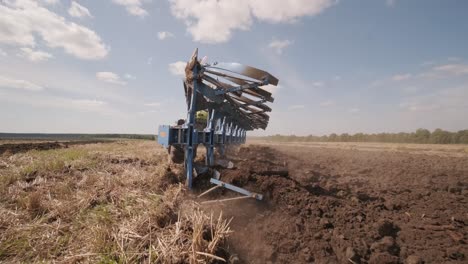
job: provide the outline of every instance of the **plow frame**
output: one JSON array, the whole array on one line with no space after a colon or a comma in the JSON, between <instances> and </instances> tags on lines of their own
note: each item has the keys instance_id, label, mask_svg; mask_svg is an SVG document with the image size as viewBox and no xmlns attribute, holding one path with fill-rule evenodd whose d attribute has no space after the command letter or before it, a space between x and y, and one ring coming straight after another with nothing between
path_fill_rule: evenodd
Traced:
<instances>
[{"instance_id":1,"label":"plow frame","mask_svg":"<svg viewBox=\"0 0 468 264\"><path fill-rule=\"evenodd\" d=\"M210 65L201 65L198 61L198 49L196 49L186 67L186 79L184 85L188 107L186 122L181 126L159 125L157 141L167 149L171 146L177 146L184 149L184 160L187 188L192 189L195 151L200 143L206 147L206 157L205 164L209 167L214 165L215 146L221 155L225 155L226 145L235 144L242 144L246 142L247 131L259 128L265 129L268 123L269 117L266 113L272 110L263 103L268 102L273 102L273 98L270 93L259 87L270 84L277 85L279 80L267 72L245 65L237 75L245 74L248 78L232 76L233 70L226 73L219 72L221 68ZM207 126L199 131L196 127L195 114L199 110L208 110ZM216 75L238 85L234 86L222 82L209 75ZM203 106L196 105L200 95L204 98ZM244 91L250 98L241 95ZM191 94L186 93L190 87Z\"/></svg>"}]
</instances>

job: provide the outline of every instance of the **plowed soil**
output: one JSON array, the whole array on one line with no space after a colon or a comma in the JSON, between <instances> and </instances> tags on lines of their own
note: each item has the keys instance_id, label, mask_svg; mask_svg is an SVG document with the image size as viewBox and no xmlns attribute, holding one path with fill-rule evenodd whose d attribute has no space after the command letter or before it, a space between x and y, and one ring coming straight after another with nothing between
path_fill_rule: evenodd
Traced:
<instances>
[{"instance_id":1,"label":"plowed soil","mask_svg":"<svg viewBox=\"0 0 468 264\"><path fill-rule=\"evenodd\" d=\"M241 186L249 190L264 194L264 201L245 200L231 201L209 207L222 210L226 216L234 216L232 226L234 232L229 243L229 251L237 255L239 263L468 263L468 157L452 157L412 153L401 151L358 150L315 147L311 148L292 146L266 146L250 145L229 156L235 165L235 169L220 169L221 180ZM233 194L226 190L218 190L204 199L226 198Z\"/></svg>"},{"instance_id":2,"label":"plowed soil","mask_svg":"<svg viewBox=\"0 0 468 264\"><path fill-rule=\"evenodd\" d=\"M0 144L0 155L6 153L8 155L25 152L32 150L44 150L64 148L68 148L69 146L76 145L90 144L110 142L111 141L95 140L78 140L76 141L67 141L57 142L59 141L52 142L48 141L44 142L37 142L25 143L27 142L19 143L8 143Z\"/></svg>"}]
</instances>

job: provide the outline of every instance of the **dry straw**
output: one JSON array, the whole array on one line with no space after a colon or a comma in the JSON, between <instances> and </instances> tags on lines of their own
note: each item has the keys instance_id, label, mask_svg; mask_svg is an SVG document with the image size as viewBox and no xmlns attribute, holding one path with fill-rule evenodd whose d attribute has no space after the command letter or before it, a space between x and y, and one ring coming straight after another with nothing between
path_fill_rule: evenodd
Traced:
<instances>
[{"instance_id":1,"label":"dry straw","mask_svg":"<svg viewBox=\"0 0 468 264\"><path fill-rule=\"evenodd\" d=\"M167 163L167 154L152 141L123 141L105 144L75 145L67 149L27 152L0 156L0 262L21 263L47 262L66 263L201 263L222 262L226 259L221 255L223 244L230 233L229 222L221 216L215 217L199 210L196 204L187 199L186 190L180 183L182 168Z\"/></svg>"}]
</instances>

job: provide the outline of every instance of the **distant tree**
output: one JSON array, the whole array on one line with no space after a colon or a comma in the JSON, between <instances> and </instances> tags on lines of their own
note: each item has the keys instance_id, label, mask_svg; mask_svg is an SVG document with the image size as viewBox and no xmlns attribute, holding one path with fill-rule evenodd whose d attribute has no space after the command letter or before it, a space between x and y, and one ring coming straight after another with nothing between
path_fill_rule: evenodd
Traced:
<instances>
[{"instance_id":1,"label":"distant tree","mask_svg":"<svg viewBox=\"0 0 468 264\"><path fill-rule=\"evenodd\" d=\"M420 128L421 129L417 129L415 135L415 143L427 143L429 141L431 134L431 132L429 130Z\"/></svg>"},{"instance_id":2,"label":"distant tree","mask_svg":"<svg viewBox=\"0 0 468 264\"><path fill-rule=\"evenodd\" d=\"M299 136L293 135L285 136L279 134L267 137L268 140L285 142L289 141L294 142L382 142L405 143L418 143L425 144L423 143L444 144L468 144L468 130L463 130L456 132L451 132L440 129L436 129L432 133L426 129L419 129L412 133L407 133L403 132L397 133L388 133L368 134L360 133L352 134L344 133L340 135L333 133L329 135L319 136L310 135L306 136ZM143 137L148 137L148 135L136 135L138 138ZM127 137L131 135L122 135L121 136Z\"/></svg>"},{"instance_id":3,"label":"distant tree","mask_svg":"<svg viewBox=\"0 0 468 264\"><path fill-rule=\"evenodd\" d=\"M442 130L443 129L438 128L433 132L432 133L430 137L430 141L428 142L435 144L448 144L452 143L452 136L450 132Z\"/></svg>"},{"instance_id":4,"label":"distant tree","mask_svg":"<svg viewBox=\"0 0 468 264\"><path fill-rule=\"evenodd\" d=\"M468 130L461 130L456 133L457 137L457 141L456 143L464 144L468 144Z\"/></svg>"},{"instance_id":5,"label":"distant tree","mask_svg":"<svg viewBox=\"0 0 468 264\"><path fill-rule=\"evenodd\" d=\"M349 142L350 140L350 135L348 133L344 133L339 136L340 140L340 141L345 142Z\"/></svg>"},{"instance_id":6,"label":"distant tree","mask_svg":"<svg viewBox=\"0 0 468 264\"><path fill-rule=\"evenodd\" d=\"M362 133L358 133L354 135L354 141L359 142L365 141L366 136Z\"/></svg>"},{"instance_id":7,"label":"distant tree","mask_svg":"<svg viewBox=\"0 0 468 264\"><path fill-rule=\"evenodd\" d=\"M338 141L338 137L337 134L333 133L331 135L330 133L329 140L330 142L334 142Z\"/></svg>"}]
</instances>

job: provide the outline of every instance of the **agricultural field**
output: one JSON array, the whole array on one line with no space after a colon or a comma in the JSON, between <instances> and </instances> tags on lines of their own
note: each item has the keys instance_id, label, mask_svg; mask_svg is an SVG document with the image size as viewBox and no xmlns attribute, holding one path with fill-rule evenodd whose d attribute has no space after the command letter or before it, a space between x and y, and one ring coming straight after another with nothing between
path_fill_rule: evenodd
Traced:
<instances>
[{"instance_id":1,"label":"agricultural field","mask_svg":"<svg viewBox=\"0 0 468 264\"><path fill-rule=\"evenodd\" d=\"M229 151L228 157L234 164L234 169L216 168L221 174L221 180L264 195L264 201L242 200L207 203L202 202L236 197L231 191L219 189L199 199L197 195L210 188L209 174L200 175L195 179L193 192L184 187L183 166L169 163L166 151L155 142L147 140L118 140L101 142L59 142L23 147L24 142L0 142L0 262L125 263L411 263L467 263L468 256L468 147L461 145L429 145L362 143L272 143L253 140L246 145ZM204 162L201 147L197 162Z\"/></svg>"}]
</instances>

